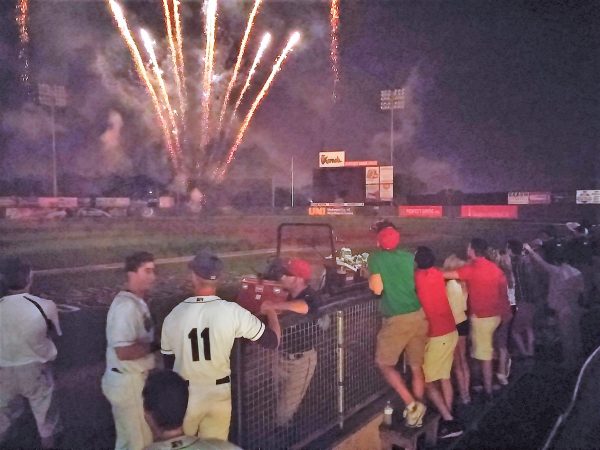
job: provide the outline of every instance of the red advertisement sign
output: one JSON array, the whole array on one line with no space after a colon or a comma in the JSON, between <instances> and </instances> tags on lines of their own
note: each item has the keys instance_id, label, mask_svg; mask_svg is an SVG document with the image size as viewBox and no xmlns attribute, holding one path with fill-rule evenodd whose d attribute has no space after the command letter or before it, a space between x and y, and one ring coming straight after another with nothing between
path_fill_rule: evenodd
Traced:
<instances>
[{"instance_id":1,"label":"red advertisement sign","mask_svg":"<svg viewBox=\"0 0 600 450\"><path fill-rule=\"evenodd\" d=\"M406 217L435 218L439 218L443 217L443 207L438 205L424 206L402 205L399 208L399 217Z\"/></svg>"},{"instance_id":2,"label":"red advertisement sign","mask_svg":"<svg viewBox=\"0 0 600 450\"><path fill-rule=\"evenodd\" d=\"M518 205L461 205L461 218L489 218L512 219L518 218Z\"/></svg>"}]
</instances>

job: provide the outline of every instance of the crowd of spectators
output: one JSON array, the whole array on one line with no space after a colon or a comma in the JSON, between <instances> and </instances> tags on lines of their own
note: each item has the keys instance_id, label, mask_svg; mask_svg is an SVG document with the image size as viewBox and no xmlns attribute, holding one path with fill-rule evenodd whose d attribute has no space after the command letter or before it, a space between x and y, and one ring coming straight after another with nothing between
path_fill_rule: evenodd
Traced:
<instances>
[{"instance_id":1,"label":"crowd of spectators","mask_svg":"<svg viewBox=\"0 0 600 450\"><path fill-rule=\"evenodd\" d=\"M493 401L496 390L508 384L513 358L529 359L534 357L536 349L535 325L548 320L556 323L561 349L561 366L566 372L579 370L583 361L582 317L586 308L598 302L600 261L598 229L592 230L589 224L567 223L570 235L559 238L553 225L540 230L539 237L527 244L512 238L500 248L492 248L484 239L472 238L466 248L467 262L453 254L447 257L440 269L435 267L436 256L429 247L418 247L414 255L400 248L400 232L391 222L383 221L376 224L378 251L369 257L370 289L382 298L383 325L378 337L376 361L383 375L405 404L404 414L406 426L417 427L422 425L428 402L441 414L440 438L453 437L462 434L462 426L454 418L454 386L461 404L471 404L473 393L483 395L485 401ZM403 351L411 370L411 389L396 366ZM428 329L426 340L422 332L424 320Z\"/></svg>"}]
</instances>

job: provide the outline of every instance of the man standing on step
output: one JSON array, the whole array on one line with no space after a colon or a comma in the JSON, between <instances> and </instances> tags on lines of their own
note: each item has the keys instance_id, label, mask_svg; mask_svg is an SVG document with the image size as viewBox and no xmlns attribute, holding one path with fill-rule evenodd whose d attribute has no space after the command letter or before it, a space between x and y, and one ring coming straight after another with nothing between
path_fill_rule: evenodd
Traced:
<instances>
[{"instance_id":1,"label":"man standing on step","mask_svg":"<svg viewBox=\"0 0 600 450\"><path fill-rule=\"evenodd\" d=\"M425 348L427 342L428 324L416 294L414 278L414 256L410 253L399 249L400 235L395 226L390 222L385 221L377 225L377 244L380 250L371 254L368 260L368 267L370 272L369 287L377 295L381 295L381 304L380 309L384 317L381 329L377 337L376 356L376 364L386 380L402 399L406 406L404 413L406 425L410 427L421 427L426 410L422 402L424 391L424 377L423 368ZM402 375L395 369L402 351L406 351L406 356L412 372L412 391L407 386Z\"/></svg>"}]
</instances>

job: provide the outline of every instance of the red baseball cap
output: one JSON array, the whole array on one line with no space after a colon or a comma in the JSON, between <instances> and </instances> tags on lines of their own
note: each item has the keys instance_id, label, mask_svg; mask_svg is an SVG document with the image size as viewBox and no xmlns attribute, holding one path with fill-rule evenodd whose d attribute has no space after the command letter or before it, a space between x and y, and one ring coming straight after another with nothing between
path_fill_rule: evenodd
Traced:
<instances>
[{"instance_id":1,"label":"red baseball cap","mask_svg":"<svg viewBox=\"0 0 600 450\"><path fill-rule=\"evenodd\" d=\"M400 241L400 233L395 228L391 227L387 227L380 230L377 234L377 242L380 248L387 250L393 250L399 245Z\"/></svg>"},{"instance_id":2,"label":"red baseball cap","mask_svg":"<svg viewBox=\"0 0 600 450\"><path fill-rule=\"evenodd\" d=\"M284 262L284 274L291 276L295 276L301 278L305 280L310 280L312 277L312 269L310 263L305 260L298 258L290 258Z\"/></svg>"}]
</instances>

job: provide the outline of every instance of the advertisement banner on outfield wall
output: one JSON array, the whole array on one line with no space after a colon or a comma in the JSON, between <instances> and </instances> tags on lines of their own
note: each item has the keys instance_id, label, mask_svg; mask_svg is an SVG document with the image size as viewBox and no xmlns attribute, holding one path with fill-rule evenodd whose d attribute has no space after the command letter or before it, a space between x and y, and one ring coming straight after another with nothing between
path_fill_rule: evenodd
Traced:
<instances>
[{"instance_id":1,"label":"advertisement banner on outfield wall","mask_svg":"<svg viewBox=\"0 0 600 450\"><path fill-rule=\"evenodd\" d=\"M530 192L529 195L529 204L533 205L538 204L550 204L552 199L551 197L551 193L549 192Z\"/></svg>"},{"instance_id":2,"label":"advertisement banner on outfield wall","mask_svg":"<svg viewBox=\"0 0 600 450\"><path fill-rule=\"evenodd\" d=\"M487 218L510 219L518 219L518 205L461 205L461 218Z\"/></svg>"},{"instance_id":3,"label":"advertisement banner on outfield wall","mask_svg":"<svg viewBox=\"0 0 600 450\"><path fill-rule=\"evenodd\" d=\"M427 205L423 206L405 205L401 205L398 209L399 217L422 218L439 218L443 217L443 207L438 205Z\"/></svg>"},{"instance_id":4,"label":"advertisement banner on outfield wall","mask_svg":"<svg viewBox=\"0 0 600 450\"><path fill-rule=\"evenodd\" d=\"M600 190L576 190L576 204L600 204Z\"/></svg>"},{"instance_id":5,"label":"advertisement banner on outfield wall","mask_svg":"<svg viewBox=\"0 0 600 450\"><path fill-rule=\"evenodd\" d=\"M345 151L333 151L329 152L319 152L319 167L323 168L328 167L343 167L345 162Z\"/></svg>"}]
</instances>

